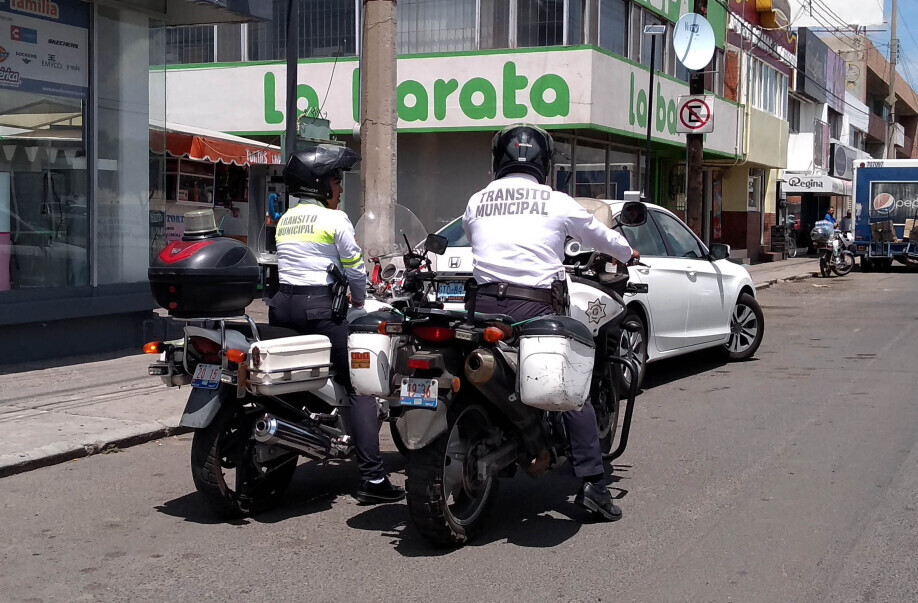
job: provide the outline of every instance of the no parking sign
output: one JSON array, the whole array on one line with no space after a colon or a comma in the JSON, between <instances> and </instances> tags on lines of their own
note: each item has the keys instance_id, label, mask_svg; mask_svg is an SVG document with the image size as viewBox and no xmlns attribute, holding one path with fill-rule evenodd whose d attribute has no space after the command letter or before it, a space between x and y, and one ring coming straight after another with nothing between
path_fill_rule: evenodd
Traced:
<instances>
[{"instance_id":1,"label":"no parking sign","mask_svg":"<svg viewBox=\"0 0 918 603\"><path fill-rule=\"evenodd\" d=\"M700 134L713 132L714 128L713 116L714 96L679 96L678 117L675 132Z\"/></svg>"}]
</instances>

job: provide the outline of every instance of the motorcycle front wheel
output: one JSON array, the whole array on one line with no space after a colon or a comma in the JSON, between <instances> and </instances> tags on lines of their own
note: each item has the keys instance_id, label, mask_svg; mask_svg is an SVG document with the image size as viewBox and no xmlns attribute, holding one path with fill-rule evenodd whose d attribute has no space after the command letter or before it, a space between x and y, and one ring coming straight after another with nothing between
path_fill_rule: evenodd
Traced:
<instances>
[{"instance_id":1,"label":"motorcycle front wheel","mask_svg":"<svg viewBox=\"0 0 918 603\"><path fill-rule=\"evenodd\" d=\"M840 251L839 256L832 265L832 271L839 276L844 276L851 272L855 264L855 259L853 254L848 251Z\"/></svg>"},{"instance_id":2,"label":"motorcycle front wheel","mask_svg":"<svg viewBox=\"0 0 918 603\"><path fill-rule=\"evenodd\" d=\"M598 378L596 385L592 388L590 401L593 406L596 417L600 439L600 447L603 455L611 453L618 425L620 408L621 404L617 389L609 378Z\"/></svg>"},{"instance_id":3,"label":"motorcycle front wheel","mask_svg":"<svg viewBox=\"0 0 918 603\"><path fill-rule=\"evenodd\" d=\"M191 465L194 484L210 509L220 518L233 519L266 511L278 504L290 482L297 466L298 455L291 453L280 456L263 465L268 471L259 471L254 462L254 448L253 429L255 421L264 414L264 409L256 405L225 404L207 427L195 431L192 442L191 455Z\"/></svg>"},{"instance_id":4,"label":"motorcycle front wheel","mask_svg":"<svg viewBox=\"0 0 918 603\"><path fill-rule=\"evenodd\" d=\"M424 538L439 546L459 546L469 541L480 531L488 508L493 500L498 484L497 476L489 476L481 481L477 474L477 461L491 450L485 441L493 428L491 418L482 406L471 404L461 404L449 410L447 431L423 449L411 451L406 468L407 484L407 505L410 519Z\"/></svg>"}]
</instances>

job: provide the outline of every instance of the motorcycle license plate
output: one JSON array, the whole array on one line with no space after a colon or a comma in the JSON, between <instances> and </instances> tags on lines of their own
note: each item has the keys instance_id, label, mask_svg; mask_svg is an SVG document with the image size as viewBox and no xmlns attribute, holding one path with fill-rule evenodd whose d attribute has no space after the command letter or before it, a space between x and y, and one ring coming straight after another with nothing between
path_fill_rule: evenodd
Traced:
<instances>
[{"instance_id":1,"label":"motorcycle license plate","mask_svg":"<svg viewBox=\"0 0 918 603\"><path fill-rule=\"evenodd\" d=\"M437 380L410 378L403 378L401 383L400 394L400 405L405 406L423 408L435 409L437 405L438 389L438 385Z\"/></svg>"},{"instance_id":2,"label":"motorcycle license plate","mask_svg":"<svg viewBox=\"0 0 918 603\"><path fill-rule=\"evenodd\" d=\"M452 282L448 283L438 283L437 300L443 302L463 302L465 298L465 284L461 282Z\"/></svg>"},{"instance_id":3,"label":"motorcycle license plate","mask_svg":"<svg viewBox=\"0 0 918 603\"><path fill-rule=\"evenodd\" d=\"M222 370L220 365L206 364L199 364L196 368L190 385L195 388L208 389L215 389L219 386Z\"/></svg>"}]
</instances>

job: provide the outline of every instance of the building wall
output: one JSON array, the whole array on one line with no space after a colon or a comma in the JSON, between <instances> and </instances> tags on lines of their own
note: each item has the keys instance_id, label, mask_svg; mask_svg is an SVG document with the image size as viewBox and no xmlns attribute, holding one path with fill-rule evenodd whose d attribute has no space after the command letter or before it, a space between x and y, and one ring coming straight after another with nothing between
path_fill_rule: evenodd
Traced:
<instances>
[{"instance_id":1,"label":"building wall","mask_svg":"<svg viewBox=\"0 0 918 603\"><path fill-rule=\"evenodd\" d=\"M785 120L753 108L750 112L749 135L750 141L747 158L748 162L764 166L776 168L786 168L788 159L788 125Z\"/></svg>"}]
</instances>

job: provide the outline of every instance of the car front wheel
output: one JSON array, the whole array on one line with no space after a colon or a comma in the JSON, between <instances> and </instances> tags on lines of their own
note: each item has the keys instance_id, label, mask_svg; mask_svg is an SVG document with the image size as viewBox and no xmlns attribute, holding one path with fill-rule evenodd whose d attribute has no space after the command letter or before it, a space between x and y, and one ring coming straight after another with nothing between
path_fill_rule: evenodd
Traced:
<instances>
[{"instance_id":1,"label":"car front wheel","mask_svg":"<svg viewBox=\"0 0 918 603\"><path fill-rule=\"evenodd\" d=\"M750 293L742 293L738 299L731 315L729 337L724 345L724 351L730 360L736 361L745 360L753 356L761 343L764 333L764 316L760 306L755 298Z\"/></svg>"}]
</instances>

